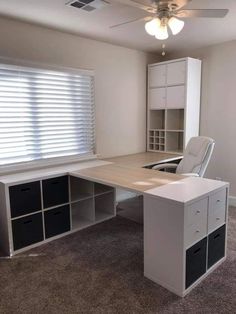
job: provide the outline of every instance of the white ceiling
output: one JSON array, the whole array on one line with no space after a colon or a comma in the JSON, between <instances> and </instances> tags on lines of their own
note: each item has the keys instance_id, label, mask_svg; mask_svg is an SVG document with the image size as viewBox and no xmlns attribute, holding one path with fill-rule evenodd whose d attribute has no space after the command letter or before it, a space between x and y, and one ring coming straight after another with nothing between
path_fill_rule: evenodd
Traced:
<instances>
[{"instance_id":1,"label":"white ceiling","mask_svg":"<svg viewBox=\"0 0 236 314\"><path fill-rule=\"evenodd\" d=\"M89 13L65 5L68 0L42 0L38 1L32 0L0 0L0 13L1 15L15 18L76 34L128 47L151 52L159 51L163 42L157 40L146 33L144 29L145 21L140 21L110 30L109 26L127 21L128 20L147 16L146 12L139 9L122 4L116 3L112 0L113 3L101 9ZM178 51L189 48L193 49L236 39L236 0L193 0L186 8L204 9L205 8L225 8L230 10L227 16L222 19L199 18L195 19L188 19L182 32L175 36L171 36L165 41L168 51Z\"/></svg>"}]
</instances>

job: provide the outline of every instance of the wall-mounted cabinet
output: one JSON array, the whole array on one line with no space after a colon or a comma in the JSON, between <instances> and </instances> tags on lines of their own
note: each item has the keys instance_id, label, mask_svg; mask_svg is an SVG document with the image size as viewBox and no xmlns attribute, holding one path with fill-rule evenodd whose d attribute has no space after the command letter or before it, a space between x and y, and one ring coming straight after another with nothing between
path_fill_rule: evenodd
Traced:
<instances>
[{"instance_id":1,"label":"wall-mounted cabinet","mask_svg":"<svg viewBox=\"0 0 236 314\"><path fill-rule=\"evenodd\" d=\"M200 95L201 73L201 61L196 59L186 58L148 65L148 110L147 151L162 151L178 153L182 153L186 145L190 138L199 134ZM158 133L164 131L164 139L159 141Z\"/></svg>"}]
</instances>

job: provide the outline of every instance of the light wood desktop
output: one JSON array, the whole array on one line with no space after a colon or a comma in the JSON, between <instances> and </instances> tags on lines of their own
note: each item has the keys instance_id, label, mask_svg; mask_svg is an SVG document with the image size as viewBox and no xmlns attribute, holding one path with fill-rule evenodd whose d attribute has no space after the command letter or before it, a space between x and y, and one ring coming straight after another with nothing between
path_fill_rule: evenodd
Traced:
<instances>
[{"instance_id":1,"label":"light wood desktop","mask_svg":"<svg viewBox=\"0 0 236 314\"><path fill-rule=\"evenodd\" d=\"M144 153L131 154L129 155L119 156L111 158L106 158L107 161L126 166L138 168L154 165L161 162L162 163L169 162L183 158L181 154L177 154L160 152L142 152Z\"/></svg>"}]
</instances>

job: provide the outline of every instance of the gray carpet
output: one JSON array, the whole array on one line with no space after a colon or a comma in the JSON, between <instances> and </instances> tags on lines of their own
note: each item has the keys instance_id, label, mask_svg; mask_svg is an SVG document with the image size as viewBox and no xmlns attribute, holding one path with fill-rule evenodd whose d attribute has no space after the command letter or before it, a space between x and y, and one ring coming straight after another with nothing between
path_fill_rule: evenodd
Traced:
<instances>
[{"instance_id":1,"label":"gray carpet","mask_svg":"<svg viewBox=\"0 0 236 314\"><path fill-rule=\"evenodd\" d=\"M8 260L0 259L0 314L15 313L34 313L38 314L43 313L47 314L54 313L128 313L187 313L201 314L214 313L236 313L236 209L231 209L227 261L186 297L182 299L178 297L143 277L143 239L142 226L126 219L118 217L106 222L50 243Z\"/></svg>"}]
</instances>

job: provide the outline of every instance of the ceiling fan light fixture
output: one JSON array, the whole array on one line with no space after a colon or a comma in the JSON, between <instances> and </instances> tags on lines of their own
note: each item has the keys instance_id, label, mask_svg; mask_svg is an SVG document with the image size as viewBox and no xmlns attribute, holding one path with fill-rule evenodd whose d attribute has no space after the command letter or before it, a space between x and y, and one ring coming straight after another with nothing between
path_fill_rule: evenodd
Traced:
<instances>
[{"instance_id":1,"label":"ceiling fan light fixture","mask_svg":"<svg viewBox=\"0 0 236 314\"><path fill-rule=\"evenodd\" d=\"M158 29L155 35L156 39L160 40L164 40L168 38L169 37L168 34L167 25L161 25Z\"/></svg>"},{"instance_id":2,"label":"ceiling fan light fixture","mask_svg":"<svg viewBox=\"0 0 236 314\"><path fill-rule=\"evenodd\" d=\"M173 35L175 35L179 33L183 29L185 22L181 20L174 17L171 17L168 22L168 26L169 26L171 30Z\"/></svg>"},{"instance_id":3,"label":"ceiling fan light fixture","mask_svg":"<svg viewBox=\"0 0 236 314\"><path fill-rule=\"evenodd\" d=\"M155 18L145 24L145 29L148 34L152 36L155 36L161 26L161 20L159 18Z\"/></svg>"}]
</instances>

